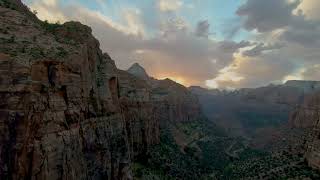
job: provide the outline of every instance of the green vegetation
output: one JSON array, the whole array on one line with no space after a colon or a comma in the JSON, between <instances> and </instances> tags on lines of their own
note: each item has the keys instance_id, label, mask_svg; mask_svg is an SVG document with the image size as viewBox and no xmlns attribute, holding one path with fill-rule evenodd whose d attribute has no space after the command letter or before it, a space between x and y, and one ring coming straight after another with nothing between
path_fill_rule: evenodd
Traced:
<instances>
[{"instance_id":1,"label":"green vegetation","mask_svg":"<svg viewBox=\"0 0 320 180\"><path fill-rule=\"evenodd\" d=\"M56 30L58 28L62 26L60 23L60 22L53 23L49 23L46 19L45 21L43 21L41 25L46 32L54 33Z\"/></svg>"},{"instance_id":2,"label":"green vegetation","mask_svg":"<svg viewBox=\"0 0 320 180\"><path fill-rule=\"evenodd\" d=\"M172 125L175 129L187 136L188 144L183 148L177 144L174 138L173 131L168 128L161 131L161 143L151 148L148 154L142 158L138 158L139 161L134 166L133 170L135 179L227 179L281 179L296 178L300 179L304 178L319 179L320 173L314 170L310 169L304 161L301 155L287 152L275 153L270 153L254 149L247 147L246 139L240 138L232 138L225 136L225 133L204 119L197 121L180 123ZM236 155L231 152L237 152Z\"/></svg>"},{"instance_id":3,"label":"green vegetation","mask_svg":"<svg viewBox=\"0 0 320 180\"><path fill-rule=\"evenodd\" d=\"M196 122L191 122L179 123L172 126L187 135L189 143L183 149L178 145L174 139L172 131L167 129L161 131L161 143L151 148L149 153L143 161L139 158L140 162L138 162L140 166L149 167L139 171L134 167L134 176L145 180L150 174L165 177L159 179L198 179L207 177L214 172L222 168L222 164L226 164L229 162L229 158L224 154L224 148L227 148L229 144L224 142L224 132L216 130L216 127L211 125L205 120L200 120Z\"/></svg>"},{"instance_id":4,"label":"green vegetation","mask_svg":"<svg viewBox=\"0 0 320 180\"><path fill-rule=\"evenodd\" d=\"M166 174L168 177L168 179L196 179L204 173L200 167L200 163L197 157L192 153L189 154L188 152L183 153L175 142L170 132L168 131L162 131L161 140L160 144L151 148L149 155L148 153L148 158L146 162L139 162L145 166L150 167L149 171L142 173L145 173L140 175L138 171L133 174L138 174L142 177L144 177L149 174L153 172L161 172L157 174Z\"/></svg>"},{"instance_id":5,"label":"green vegetation","mask_svg":"<svg viewBox=\"0 0 320 180\"><path fill-rule=\"evenodd\" d=\"M11 36L9 40L8 39L8 43L14 43L15 41L15 36Z\"/></svg>"},{"instance_id":6,"label":"green vegetation","mask_svg":"<svg viewBox=\"0 0 320 180\"><path fill-rule=\"evenodd\" d=\"M248 178L259 179L259 178L266 179L287 179L294 178L301 179L305 178L318 179L320 178L320 173L308 167L306 163L303 160L300 155L296 154L292 154L287 152L283 152L274 154L265 153L254 150L248 150L241 154L242 157L241 160L235 161L226 166L221 176L222 179L239 179L243 178L248 179Z\"/></svg>"},{"instance_id":7,"label":"green vegetation","mask_svg":"<svg viewBox=\"0 0 320 180\"><path fill-rule=\"evenodd\" d=\"M174 179L168 176L162 171L158 169L151 168L142 164L138 163L134 163L132 166L132 171L133 169L135 179L142 180L171 180Z\"/></svg>"},{"instance_id":8,"label":"green vegetation","mask_svg":"<svg viewBox=\"0 0 320 180\"><path fill-rule=\"evenodd\" d=\"M15 4L11 2L9 1L11 0L0 0L0 6L14 10L17 10L17 8Z\"/></svg>"},{"instance_id":9,"label":"green vegetation","mask_svg":"<svg viewBox=\"0 0 320 180\"><path fill-rule=\"evenodd\" d=\"M34 58L41 58L45 56L45 53L43 48L39 47L32 47L29 52L30 55Z\"/></svg>"},{"instance_id":10,"label":"green vegetation","mask_svg":"<svg viewBox=\"0 0 320 180\"><path fill-rule=\"evenodd\" d=\"M0 32L4 34L9 34L8 28L0 28Z\"/></svg>"},{"instance_id":11,"label":"green vegetation","mask_svg":"<svg viewBox=\"0 0 320 180\"><path fill-rule=\"evenodd\" d=\"M33 42L36 42L37 40L37 36L33 36L32 38Z\"/></svg>"},{"instance_id":12,"label":"green vegetation","mask_svg":"<svg viewBox=\"0 0 320 180\"><path fill-rule=\"evenodd\" d=\"M58 47L57 49L58 51L57 56L62 58L68 55L68 52L62 47Z\"/></svg>"}]
</instances>

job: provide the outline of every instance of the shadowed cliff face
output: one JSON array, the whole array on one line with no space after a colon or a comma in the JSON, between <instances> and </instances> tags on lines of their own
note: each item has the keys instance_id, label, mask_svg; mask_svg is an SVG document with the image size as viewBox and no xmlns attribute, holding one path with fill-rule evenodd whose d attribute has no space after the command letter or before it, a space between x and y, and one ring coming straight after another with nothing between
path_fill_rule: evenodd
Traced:
<instances>
[{"instance_id":1,"label":"shadowed cliff face","mask_svg":"<svg viewBox=\"0 0 320 180\"><path fill-rule=\"evenodd\" d=\"M319 127L320 117L320 92L317 92L310 95L306 96L301 106L297 106L296 110L292 113L290 121L293 127L305 130L305 136L300 137L304 142L305 156L310 166L315 168L320 169L320 145L319 147L320 139Z\"/></svg>"},{"instance_id":2,"label":"shadowed cliff face","mask_svg":"<svg viewBox=\"0 0 320 180\"><path fill-rule=\"evenodd\" d=\"M157 105L155 108L156 114L159 114L164 121L161 121L163 126L165 127L171 124L182 122L186 122L193 121L201 116L201 112L200 105L196 96L191 93L187 88L169 79L159 80L149 77L145 70L139 64L135 63L127 71L127 72L146 82L150 86L151 90L151 98L154 103L155 101Z\"/></svg>"},{"instance_id":3,"label":"shadowed cliff face","mask_svg":"<svg viewBox=\"0 0 320 180\"><path fill-rule=\"evenodd\" d=\"M198 104L193 104L188 111L184 108L196 100L191 96L192 102L183 100L190 95L175 97L179 93L169 89L173 86L171 82L159 82L162 91L171 91L166 95L162 94L156 97L153 86L124 71L118 70L109 55L103 54L99 48L99 42L92 36L90 28L77 22L69 22L62 25L41 22L19 1L0 0L0 99L0 179L132 179L131 170L131 164L135 157L147 153L150 146L159 143L160 133L160 123L167 121L190 121L195 120L200 111Z\"/></svg>"}]
</instances>

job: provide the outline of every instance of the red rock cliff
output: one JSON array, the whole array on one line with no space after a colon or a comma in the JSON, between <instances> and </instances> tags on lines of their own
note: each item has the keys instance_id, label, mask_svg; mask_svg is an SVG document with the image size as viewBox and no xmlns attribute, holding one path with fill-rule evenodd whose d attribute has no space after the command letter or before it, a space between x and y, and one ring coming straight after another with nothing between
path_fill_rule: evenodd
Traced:
<instances>
[{"instance_id":1,"label":"red rock cliff","mask_svg":"<svg viewBox=\"0 0 320 180\"><path fill-rule=\"evenodd\" d=\"M296 109L292 114L290 122L291 123L293 127L303 129L305 130L305 136L303 137L305 142L305 156L310 166L315 168L320 169L320 92L318 92L311 95L306 96L303 104Z\"/></svg>"},{"instance_id":2,"label":"red rock cliff","mask_svg":"<svg viewBox=\"0 0 320 180\"><path fill-rule=\"evenodd\" d=\"M0 0L0 115L0 179L132 179L130 167L134 157L146 153L149 147L159 142L159 134L161 121L185 121L195 119L200 112L200 108L193 97L188 96L185 88L170 81L159 82L156 88L145 81L137 78L126 72L117 69L112 59L107 54L103 54L99 48L99 42L92 36L90 28L77 22L69 22L62 25L49 24L38 20L19 0L10 1L6 0ZM175 86L179 91L167 90ZM160 93L154 91L162 89ZM174 96L179 93L179 98ZM161 93L164 89L165 94Z\"/></svg>"}]
</instances>

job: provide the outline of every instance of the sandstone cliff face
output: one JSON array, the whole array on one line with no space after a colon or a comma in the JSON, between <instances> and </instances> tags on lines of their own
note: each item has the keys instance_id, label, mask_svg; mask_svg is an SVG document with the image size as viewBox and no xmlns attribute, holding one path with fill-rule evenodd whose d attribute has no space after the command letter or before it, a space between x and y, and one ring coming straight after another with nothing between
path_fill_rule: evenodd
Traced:
<instances>
[{"instance_id":1,"label":"sandstone cliff face","mask_svg":"<svg viewBox=\"0 0 320 180\"><path fill-rule=\"evenodd\" d=\"M160 142L160 126L172 122L180 122L196 120L201 111L196 98L190 94L186 88L170 80L158 81L153 79L149 82L134 76L127 72L117 69L114 62L107 53L103 54L99 48L99 42L92 36L90 28L77 22L68 22L62 25L43 22L39 21L19 0L0 0L0 116L0 179L132 179L131 165L135 159L148 153L150 147Z\"/></svg>"},{"instance_id":2,"label":"sandstone cliff face","mask_svg":"<svg viewBox=\"0 0 320 180\"><path fill-rule=\"evenodd\" d=\"M146 82L139 79L124 71L118 70L117 74L119 78L120 98L121 113L124 117L126 126L126 132L128 137L129 147L131 151L133 157L147 154L149 149L151 145L157 144L160 140L160 127L159 123L163 120L158 118L158 114L156 114L155 109L157 105L151 98L151 91L150 86L146 84Z\"/></svg>"},{"instance_id":3,"label":"sandstone cliff face","mask_svg":"<svg viewBox=\"0 0 320 180\"><path fill-rule=\"evenodd\" d=\"M163 117L166 121L170 123L181 122L188 122L196 120L201 116L201 112L200 105L196 96L192 94L187 88L169 79L163 80L157 80L152 83L152 97L153 101L157 102L158 105L156 109L160 115L165 115L168 117ZM167 111L169 113L163 113Z\"/></svg>"},{"instance_id":4,"label":"sandstone cliff face","mask_svg":"<svg viewBox=\"0 0 320 180\"><path fill-rule=\"evenodd\" d=\"M151 100L150 96L151 89L145 82L133 77L128 73L118 70L109 56L101 52L98 41L91 34L91 29L77 22L69 22L62 25L54 25L42 22L36 19L19 0L9 1L0 0L0 9L0 95L1 99L0 108L0 179L132 179L130 167L132 161L136 155L143 153L152 145L158 143L159 120L154 117L154 105Z\"/></svg>"},{"instance_id":5,"label":"sandstone cliff face","mask_svg":"<svg viewBox=\"0 0 320 180\"><path fill-rule=\"evenodd\" d=\"M292 114L290 122L293 127L303 129L305 130L305 136L302 137L305 143L305 156L310 166L314 167L315 168L320 169L320 113L320 92L318 92L313 94L306 97L303 104L296 109Z\"/></svg>"},{"instance_id":6,"label":"sandstone cliff face","mask_svg":"<svg viewBox=\"0 0 320 180\"><path fill-rule=\"evenodd\" d=\"M151 97L152 101L156 103L155 112L162 123L166 124L192 121L197 120L201 116L201 112L200 105L196 96L190 92L187 88L167 78L163 80L158 80L149 76L146 72L144 68L139 65L140 64L134 63L127 71L127 72L145 81L151 88Z\"/></svg>"}]
</instances>

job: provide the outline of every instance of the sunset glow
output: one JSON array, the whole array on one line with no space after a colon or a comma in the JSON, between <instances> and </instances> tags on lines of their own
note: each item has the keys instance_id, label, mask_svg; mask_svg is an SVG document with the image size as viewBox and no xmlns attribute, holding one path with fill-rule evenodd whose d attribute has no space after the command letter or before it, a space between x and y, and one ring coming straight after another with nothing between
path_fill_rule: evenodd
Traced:
<instances>
[{"instance_id":1,"label":"sunset glow","mask_svg":"<svg viewBox=\"0 0 320 180\"><path fill-rule=\"evenodd\" d=\"M270 0L266 1L250 0L228 0L224 1L218 0L203 0L199 1L185 0L152 0L148 1L134 0L112 1L98 0L94 1L52 0L23 0L31 9L37 11L37 15L40 19L52 22L79 21L91 27L95 36L99 40L103 51L108 52L120 69L128 69L131 64L136 62L142 65L150 74L159 79L169 78L186 86L195 85L213 88L229 88L256 87L263 84L276 83L291 79L314 80L319 79L320 63L320 56L319 49L320 45L319 0ZM305 73L296 73L303 68Z\"/></svg>"}]
</instances>

